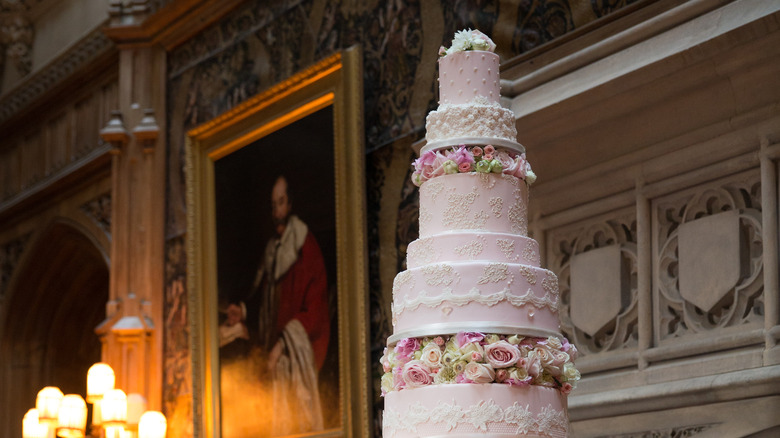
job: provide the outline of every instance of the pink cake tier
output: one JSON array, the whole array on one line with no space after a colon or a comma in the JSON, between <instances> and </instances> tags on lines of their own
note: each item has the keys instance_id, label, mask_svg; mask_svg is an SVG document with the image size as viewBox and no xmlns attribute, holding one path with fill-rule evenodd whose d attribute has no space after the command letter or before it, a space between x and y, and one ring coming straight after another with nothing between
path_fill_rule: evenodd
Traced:
<instances>
[{"instance_id":1,"label":"pink cake tier","mask_svg":"<svg viewBox=\"0 0 780 438\"><path fill-rule=\"evenodd\" d=\"M512 386L504 384L449 384L424 387L391 392L385 395L385 408L383 416L383 434L384 438L436 437L461 438L478 436L487 438L530 437L561 438L568 436L568 423L566 397L556 389L539 386Z\"/></svg>"},{"instance_id":2,"label":"pink cake tier","mask_svg":"<svg viewBox=\"0 0 780 438\"><path fill-rule=\"evenodd\" d=\"M522 236L527 235L527 211L528 189L524 182L513 176L501 174L489 174L472 172L444 175L430 180L420 187L420 200L419 227L421 239L451 231L463 231L467 230L506 233Z\"/></svg>"},{"instance_id":3,"label":"pink cake tier","mask_svg":"<svg viewBox=\"0 0 780 438\"><path fill-rule=\"evenodd\" d=\"M438 110L430 112L426 120L426 144L423 148L423 152L438 148L461 144L471 145L490 144L509 148L522 153L525 149L516 141L517 135L514 115L511 110L501 107L500 100L499 58L497 54L485 51L463 51L449 54L439 59L439 85L440 97Z\"/></svg>"},{"instance_id":4,"label":"pink cake tier","mask_svg":"<svg viewBox=\"0 0 780 438\"><path fill-rule=\"evenodd\" d=\"M389 344L403 338L427 336L468 331L511 334L518 333L535 336L559 336L558 301L558 278L550 271L540 268L521 264L475 261L431 264L409 269L398 274L394 281L392 310L394 333L388 340Z\"/></svg>"},{"instance_id":5,"label":"pink cake tier","mask_svg":"<svg viewBox=\"0 0 780 438\"><path fill-rule=\"evenodd\" d=\"M479 98L486 103L499 104L500 98L499 57L496 53L485 51L460 51L445 56L439 59L439 103L456 105L463 104L468 104Z\"/></svg>"},{"instance_id":6,"label":"pink cake tier","mask_svg":"<svg viewBox=\"0 0 780 438\"><path fill-rule=\"evenodd\" d=\"M407 249L407 268L412 269L423 265L448 261L452 262L481 260L505 263L522 263L536 267L540 266L539 246L537 242L531 238L505 233L458 231L451 231L419 239L410 243Z\"/></svg>"}]
</instances>

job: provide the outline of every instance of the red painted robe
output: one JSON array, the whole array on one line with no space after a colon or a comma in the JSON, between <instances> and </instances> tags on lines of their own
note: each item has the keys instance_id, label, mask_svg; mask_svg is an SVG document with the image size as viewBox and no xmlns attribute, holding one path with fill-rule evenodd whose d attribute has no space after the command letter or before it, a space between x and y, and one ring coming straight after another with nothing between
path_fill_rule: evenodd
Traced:
<instances>
[{"instance_id":1,"label":"red painted robe","mask_svg":"<svg viewBox=\"0 0 780 438\"><path fill-rule=\"evenodd\" d=\"M317 369L321 368L324 362L328 347L330 332L327 279L323 256L315 238L306 225L296 217L292 216L281 238L272 240L267 246L265 260L261 275L262 281L261 293L265 295L261 309L260 332L268 351L275 345L285 327L291 320L296 319L302 324L309 336ZM275 279L275 289L268 286L272 275Z\"/></svg>"}]
</instances>

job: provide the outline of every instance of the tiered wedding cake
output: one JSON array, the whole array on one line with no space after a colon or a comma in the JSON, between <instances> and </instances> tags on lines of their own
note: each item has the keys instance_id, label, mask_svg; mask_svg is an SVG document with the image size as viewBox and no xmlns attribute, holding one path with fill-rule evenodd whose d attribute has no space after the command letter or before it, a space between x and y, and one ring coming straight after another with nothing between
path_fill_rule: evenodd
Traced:
<instances>
[{"instance_id":1,"label":"tiered wedding cake","mask_svg":"<svg viewBox=\"0 0 780 438\"><path fill-rule=\"evenodd\" d=\"M526 160L523 147L517 143L513 112L500 106L499 63L492 40L476 30L457 32L451 48L440 50L439 70L440 106L428 115L426 143L414 165L413 182L420 187L420 238L408 245L407 270L398 274L394 281L392 312L394 329L381 363L383 367L382 390L385 397L383 428L385 437L479 436L502 437L517 436L566 437L568 429L566 397L580 377L573 364L577 351L559 332L557 276L541 267L538 243L527 236L528 185L536 178Z\"/></svg>"}]
</instances>

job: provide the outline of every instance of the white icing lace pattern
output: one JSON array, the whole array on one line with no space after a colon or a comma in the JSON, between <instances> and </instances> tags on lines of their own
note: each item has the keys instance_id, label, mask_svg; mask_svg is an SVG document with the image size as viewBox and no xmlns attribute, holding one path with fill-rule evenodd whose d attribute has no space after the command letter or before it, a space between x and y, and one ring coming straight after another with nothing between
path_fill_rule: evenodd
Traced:
<instances>
[{"instance_id":1,"label":"white icing lace pattern","mask_svg":"<svg viewBox=\"0 0 780 438\"><path fill-rule=\"evenodd\" d=\"M442 213L443 218L442 222L443 226L455 229L484 229L488 219L489 215L483 211L471 215L471 207L479 196L479 194L476 187L472 187L471 191L467 193L456 193L453 188L451 193L448 196L448 206Z\"/></svg>"},{"instance_id":2,"label":"white icing lace pattern","mask_svg":"<svg viewBox=\"0 0 780 438\"><path fill-rule=\"evenodd\" d=\"M491 197L489 201L489 205L491 206L493 214L496 218L500 218L502 214L503 204L503 199L500 197Z\"/></svg>"},{"instance_id":3,"label":"white icing lace pattern","mask_svg":"<svg viewBox=\"0 0 780 438\"><path fill-rule=\"evenodd\" d=\"M460 280L460 276L450 264L437 264L435 265L427 265L422 267L422 271L425 276L425 281L428 286L449 286L454 283L458 283Z\"/></svg>"},{"instance_id":4,"label":"white icing lace pattern","mask_svg":"<svg viewBox=\"0 0 780 438\"><path fill-rule=\"evenodd\" d=\"M526 280L529 284L534 285L537 283L537 278L536 274L534 270L527 266L522 265L519 270L521 274ZM547 292L547 289L544 290ZM557 294L557 288L556 291Z\"/></svg>"},{"instance_id":5,"label":"white icing lace pattern","mask_svg":"<svg viewBox=\"0 0 780 438\"><path fill-rule=\"evenodd\" d=\"M515 241L511 239L502 239L500 238L496 240L496 243L499 248L505 255L508 261L515 262L519 261L519 257L514 254L515 246Z\"/></svg>"},{"instance_id":6,"label":"white icing lace pattern","mask_svg":"<svg viewBox=\"0 0 780 438\"><path fill-rule=\"evenodd\" d=\"M414 245L410 245L407 255L407 261L413 261L418 265L431 263L438 259L438 253L435 249L433 238L429 237L430 238L420 238Z\"/></svg>"},{"instance_id":7,"label":"white icing lace pattern","mask_svg":"<svg viewBox=\"0 0 780 438\"><path fill-rule=\"evenodd\" d=\"M483 295L479 289L474 287L466 294L454 294L451 288L443 288L441 295L429 296L426 291L420 291L419 295L413 298L406 296L402 298L396 296L391 306L394 318L401 315L406 310L415 310L421 305L430 308L442 307L444 303L461 307L471 303L475 303L492 307L501 302L506 301L515 307L521 307L525 305L530 305L538 309L546 308L553 312L557 312L558 304L558 295L547 292L541 297L534 294L530 287L525 294L521 295L512 294L508 288L492 294Z\"/></svg>"},{"instance_id":8,"label":"white icing lace pattern","mask_svg":"<svg viewBox=\"0 0 780 438\"><path fill-rule=\"evenodd\" d=\"M426 138L428 142L452 138L468 136L473 137L490 137L516 141L517 133L513 112L498 105L482 105L471 103L469 104L448 104L440 105L438 109L429 113L426 119Z\"/></svg>"},{"instance_id":9,"label":"white icing lace pattern","mask_svg":"<svg viewBox=\"0 0 780 438\"><path fill-rule=\"evenodd\" d=\"M497 432L499 428L504 432L519 434L535 433L542 436L558 438L568 436L568 421L565 411L556 409L551 405L542 408L541 412L534 416L528 405L522 406L516 402L504 410L491 399L463 409L454 399L451 404L441 403L430 411L418 401L407 408L407 412L400 412L387 408L383 414L383 430L386 437L393 437L400 431L406 431L413 434L418 434L421 425L441 424L448 433L457 428L460 433L477 433Z\"/></svg>"},{"instance_id":10,"label":"white icing lace pattern","mask_svg":"<svg viewBox=\"0 0 780 438\"><path fill-rule=\"evenodd\" d=\"M484 190L490 190L495 186L496 182L496 178L491 178L491 174L487 173L478 173L480 183L482 184ZM509 177L516 181L520 181L517 178L509 176L510 175L500 174L504 177Z\"/></svg>"},{"instance_id":11,"label":"white icing lace pattern","mask_svg":"<svg viewBox=\"0 0 780 438\"><path fill-rule=\"evenodd\" d=\"M512 232L523 236L527 235L527 212L524 204L521 200L517 200L510 208L508 213Z\"/></svg>"},{"instance_id":12,"label":"white icing lace pattern","mask_svg":"<svg viewBox=\"0 0 780 438\"><path fill-rule=\"evenodd\" d=\"M547 294L553 294L557 296L559 288L558 283L558 279L556 275L550 271L547 271L546 277L542 280L542 286L546 293Z\"/></svg>"},{"instance_id":13,"label":"white icing lace pattern","mask_svg":"<svg viewBox=\"0 0 780 438\"><path fill-rule=\"evenodd\" d=\"M467 257L472 260L476 259L483 251L487 243L485 238L478 235L476 239L464 245L453 248L455 253L461 256Z\"/></svg>"},{"instance_id":14,"label":"white icing lace pattern","mask_svg":"<svg viewBox=\"0 0 780 438\"><path fill-rule=\"evenodd\" d=\"M430 181L424 185L424 189L421 187L420 191L426 190L427 194L431 199L435 201L439 194L441 193L445 186L441 181Z\"/></svg>"},{"instance_id":15,"label":"white icing lace pattern","mask_svg":"<svg viewBox=\"0 0 780 438\"><path fill-rule=\"evenodd\" d=\"M485 266L482 276L477 280L477 284L498 283L505 280L510 277L508 269L508 265L503 263L491 263Z\"/></svg>"},{"instance_id":16,"label":"white icing lace pattern","mask_svg":"<svg viewBox=\"0 0 780 438\"><path fill-rule=\"evenodd\" d=\"M540 255L538 249L538 244L535 240L530 242L524 249L522 255L523 259L537 266L541 264Z\"/></svg>"}]
</instances>

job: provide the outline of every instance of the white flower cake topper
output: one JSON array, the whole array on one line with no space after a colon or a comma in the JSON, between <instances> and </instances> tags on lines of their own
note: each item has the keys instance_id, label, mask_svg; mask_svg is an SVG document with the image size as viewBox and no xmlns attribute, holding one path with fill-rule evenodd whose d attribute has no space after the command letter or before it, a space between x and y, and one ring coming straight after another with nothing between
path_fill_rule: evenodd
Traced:
<instances>
[{"instance_id":1,"label":"white flower cake topper","mask_svg":"<svg viewBox=\"0 0 780 438\"><path fill-rule=\"evenodd\" d=\"M490 38L478 30L465 29L457 32L453 38L451 47L448 49L443 46L439 48L439 55L443 56L457 52L463 51L474 50L488 51L492 52L495 50L496 46Z\"/></svg>"}]
</instances>

